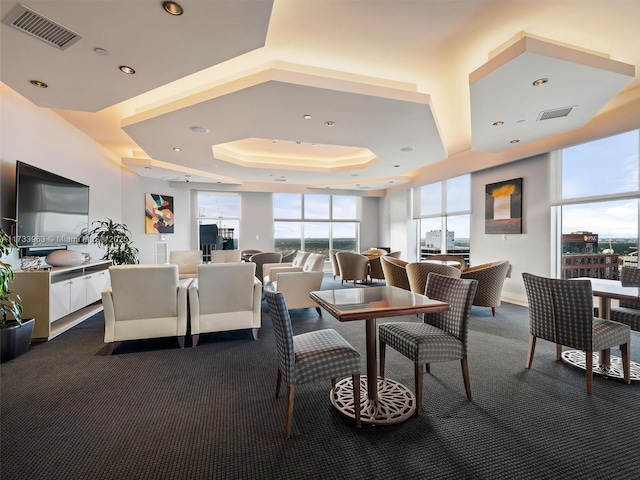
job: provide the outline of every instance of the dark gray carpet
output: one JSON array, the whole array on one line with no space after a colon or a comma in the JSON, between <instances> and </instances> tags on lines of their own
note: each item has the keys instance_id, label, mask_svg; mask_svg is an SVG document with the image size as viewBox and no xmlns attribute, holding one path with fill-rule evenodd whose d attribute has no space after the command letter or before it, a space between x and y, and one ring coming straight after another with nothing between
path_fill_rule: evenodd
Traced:
<instances>
[{"instance_id":1,"label":"dark gray carpet","mask_svg":"<svg viewBox=\"0 0 640 480\"><path fill-rule=\"evenodd\" d=\"M283 441L284 399L275 400L276 358L272 326L264 303L260 339L254 342L249 331L202 335L198 347L180 350L174 338L120 343L111 357L104 356L103 317L99 314L48 343L35 346L27 354L1 366L0 473L3 479L21 480L136 479L545 479L640 478L638 455L640 448L640 383L628 384L596 377L592 395L586 395L584 373L555 360L554 345L539 340L532 370L524 370L528 336L528 309L504 303L491 318L490 309L474 307L470 334L469 359L473 402L466 401L459 362L432 365L431 374L424 374L424 415L394 426L356 428L335 411L329 401L330 381L297 387L292 439ZM364 322L339 323L325 312L320 319L313 309L291 311L296 333L329 327L341 332L364 355ZM387 376L413 387L413 365L393 350L388 350ZM632 359L640 363L640 334L632 332ZM324 288L335 285L326 274Z\"/></svg>"}]
</instances>

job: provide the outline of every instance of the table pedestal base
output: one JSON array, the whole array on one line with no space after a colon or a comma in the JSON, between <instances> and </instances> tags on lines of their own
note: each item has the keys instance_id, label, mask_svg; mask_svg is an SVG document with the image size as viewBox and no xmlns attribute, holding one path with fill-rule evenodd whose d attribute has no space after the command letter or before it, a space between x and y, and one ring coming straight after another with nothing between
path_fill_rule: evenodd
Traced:
<instances>
[{"instance_id":1,"label":"table pedestal base","mask_svg":"<svg viewBox=\"0 0 640 480\"><path fill-rule=\"evenodd\" d=\"M620 357L614 356L610 356L610 364L608 367L599 364L599 354L594 352L593 354L593 373L599 375L610 378L624 379L622 361ZM567 363L575 367L585 370L586 368L585 352L577 350L567 350L562 353L562 360ZM640 364L630 361L630 381L640 381Z\"/></svg>"},{"instance_id":2,"label":"table pedestal base","mask_svg":"<svg viewBox=\"0 0 640 480\"><path fill-rule=\"evenodd\" d=\"M408 419L415 413L416 401L414 394L406 387L393 379L377 377L378 398L374 400L367 397L367 375L361 375L360 379L361 403L360 408L362 424L385 425L399 423ZM337 383L331 394L331 402L338 411L348 417L354 419L355 415L353 396L353 387L351 378L345 378Z\"/></svg>"}]
</instances>

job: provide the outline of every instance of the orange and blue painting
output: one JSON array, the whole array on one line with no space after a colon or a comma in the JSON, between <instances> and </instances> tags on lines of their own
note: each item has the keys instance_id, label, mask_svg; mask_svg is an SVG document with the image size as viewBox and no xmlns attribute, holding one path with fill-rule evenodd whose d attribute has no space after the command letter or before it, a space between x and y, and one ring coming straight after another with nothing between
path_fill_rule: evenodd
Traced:
<instances>
[{"instance_id":1,"label":"orange and blue painting","mask_svg":"<svg viewBox=\"0 0 640 480\"><path fill-rule=\"evenodd\" d=\"M174 233L174 214L173 197L157 194L145 193L145 233Z\"/></svg>"},{"instance_id":2,"label":"orange and blue painting","mask_svg":"<svg viewBox=\"0 0 640 480\"><path fill-rule=\"evenodd\" d=\"M518 234L522 233L522 178L510 180L486 185L485 222L485 234Z\"/></svg>"}]
</instances>

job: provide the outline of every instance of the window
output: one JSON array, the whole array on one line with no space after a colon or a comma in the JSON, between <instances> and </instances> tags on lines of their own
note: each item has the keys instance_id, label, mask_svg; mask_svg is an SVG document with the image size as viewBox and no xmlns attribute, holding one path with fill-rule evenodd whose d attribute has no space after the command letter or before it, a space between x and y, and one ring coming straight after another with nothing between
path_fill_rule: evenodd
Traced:
<instances>
[{"instance_id":1,"label":"window","mask_svg":"<svg viewBox=\"0 0 640 480\"><path fill-rule=\"evenodd\" d=\"M207 238L207 234L208 230L205 226L215 224L218 228L218 235L222 237L222 242L218 242L217 248L231 249L235 249L238 243L240 214L240 198L238 194L229 194L213 192L197 192L197 206L199 230L199 244L206 243L216 243Z\"/></svg>"},{"instance_id":2,"label":"window","mask_svg":"<svg viewBox=\"0 0 640 480\"><path fill-rule=\"evenodd\" d=\"M618 279L620 266L636 266L636 259L638 242L640 186L639 181L640 159L640 129L560 150L557 157L560 164L561 176L559 199L553 207L552 215L560 225L560 238L556 239L558 256L556 276L563 278L588 277Z\"/></svg>"},{"instance_id":3,"label":"window","mask_svg":"<svg viewBox=\"0 0 640 480\"><path fill-rule=\"evenodd\" d=\"M328 260L328 253L330 249L350 250L357 250L359 232L358 197L345 195L301 194L289 194L275 193L273 197L275 232L275 251L282 251L297 249L323 254Z\"/></svg>"},{"instance_id":4,"label":"window","mask_svg":"<svg viewBox=\"0 0 640 480\"><path fill-rule=\"evenodd\" d=\"M418 240L419 250L418 255L421 260L437 253L448 253L461 256L469 262L470 240L470 214L471 196L470 175L467 174L440 182L423 186L417 190L417 218L419 219Z\"/></svg>"}]
</instances>

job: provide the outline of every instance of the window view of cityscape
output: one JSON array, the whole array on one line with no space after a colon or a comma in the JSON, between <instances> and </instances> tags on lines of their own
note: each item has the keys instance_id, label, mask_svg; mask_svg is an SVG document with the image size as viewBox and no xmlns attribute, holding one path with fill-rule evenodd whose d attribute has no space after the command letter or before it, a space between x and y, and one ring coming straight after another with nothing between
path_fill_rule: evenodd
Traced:
<instances>
[{"instance_id":1,"label":"window view of cityscape","mask_svg":"<svg viewBox=\"0 0 640 480\"><path fill-rule=\"evenodd\" d=\"M562 278L589 277L597 278L618 279L621 267L637 267L638 233L638 212L640 130L635 130L562 150L562 198L564 202L561 208L562 236ZM614 200L606 199L613 194L626 197ZM589 202L572 203L588 197Z\"/></svg>"}]
</instances>

